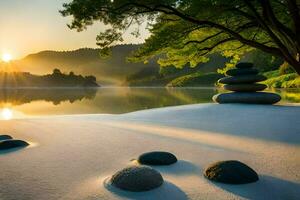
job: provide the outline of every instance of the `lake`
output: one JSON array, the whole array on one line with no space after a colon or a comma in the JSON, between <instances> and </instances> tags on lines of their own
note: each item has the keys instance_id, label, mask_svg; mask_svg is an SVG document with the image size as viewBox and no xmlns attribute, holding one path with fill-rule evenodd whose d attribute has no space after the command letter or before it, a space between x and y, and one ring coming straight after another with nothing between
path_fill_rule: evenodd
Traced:
<instances>
[{"instance_id":1,"label":"lake","mask_svg":"<svg viewBox=\"0 0 300 200\"><path fill-rule=\"evenodd\" d=\"M211 97L219 92L217 88L135 88L119 87L117 88L108 87L96 89L52 89L48 88L18 89L4 89L0 90L0 119L5 120L35 116L61 115L84 114L97 114L101 113L110 114L118 114L131 112L141 110L155 108L170 106L212 102ZM300 103L300 89L284 89L272 91L281 95L282 99L281 104Z\"/></svg>"}]
</instances>

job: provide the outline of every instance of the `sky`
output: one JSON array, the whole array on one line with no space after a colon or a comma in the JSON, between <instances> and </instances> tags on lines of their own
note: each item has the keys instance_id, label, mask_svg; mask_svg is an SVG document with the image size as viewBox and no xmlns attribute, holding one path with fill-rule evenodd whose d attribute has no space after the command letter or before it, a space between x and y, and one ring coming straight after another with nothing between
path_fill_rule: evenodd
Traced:
<instances>
[{"instance_id":1,"label":"sky","mask_svg":"<svg viewBox=\"0 0 300 200\"><path fill-rule=\"evenodd\" d=\"M8 53L12 55L13 59L19 59L29 54L45 50L72 50L84 47L96 47L96 35L104 29L104 25L98 22L83 32L78 32L75 30L70 30L66 25L72 20L69 18L62 17L58 11L62 9L62 4L71 0L0 0L0 54ZM142 27L142 35L138 39L131 35L129 30L125 35L125 43L142 43L148 35L147 31Z\"/></svg>"}]
</instances>

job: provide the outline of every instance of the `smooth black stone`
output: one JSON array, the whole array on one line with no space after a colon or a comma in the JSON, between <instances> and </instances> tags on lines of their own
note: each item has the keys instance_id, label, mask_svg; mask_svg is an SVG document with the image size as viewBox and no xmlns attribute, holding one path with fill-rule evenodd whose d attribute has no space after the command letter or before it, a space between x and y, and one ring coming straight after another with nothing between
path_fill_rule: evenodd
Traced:
<instances>
[{"instance_id":1,"label":"smooth black stone","mask_svg":"<svg viewBox=\"0 0 300 200\"><path fill-rule=\"evenodd\" d=\"M155 152L151 152L145 153L139 156L138 161L140 164L151 165L169 165L173 164L177 162L177 160L176 156L168 152L167 152L153 151Z\"/></svg>"},{"instance_id":2,"label":"smooth black stone","mask_svg":"<svg viewBox=\"0 0 300 200\"><path fill-rule=\"evenodd\" d=\"M134 192L139 192L151 190L161 186L162 185L164 181L160 173L152 168L145 166L132 166L123 169L114 174L110 180L111 184L116 187L123 190Z\"/></svg>"},{"instance_id":3,"label":"smooth black stone","mask_svg":"<svg viewBox=\"0 0 300 200\"><path fill-rule=\"evenodd\" d=\"M13 139L11 136L7 135L0 135L0 141L5 140Z\"/></svg>"},{"instance_id":4,"label":"smooth black stone","mask_svg":"<svg viewBox=\"0 0 300 200\"><path fill-rule=\"evenodd\" d=\"M264 81L267 79L265 76L261 75L243 75L239 76L233 76L221 78L218 82L224 84L232 84L249 83L254 83Z\"/></svg>"},{"instance_id":5,"label":"smooth black stone","mask_svg":"<svg viewBox=\"0 0 300 200\"><path fill-rule=\"evenodd\" d=\"M252 68L253 67L253 63L245 62L241 62L243 63L238 63L236 66L236 68L243 69Z\"/></svg>"},{"instance_id":6,"label":"smooth black stone","mask_svg":"<svg viewBox=\"0 0 300 200\"><path fill-rule=\"evenodd\" d=\"M29 145L27 142L20 140L3 140L5 141L0 141L0 150L7 150L15 148L25 147Z\"/></svg>"},{"instance_id":7,"label":"smooth black stone","mask_svg":"<svg viewBox=\"0 0 300 200\"><path fill-rule=\"evenodd\" d=\"M224 85L224 89L237 92L253 92L265 90L267 87L266 85L262 84L234 84L232 85Z\"/></svg>"},{"instance_id":8,"label":"smooth black stone","mask_svg":"<svg viewBox=\"0 0 300 200\"><path fill-rule=\"evenodd\" d=\"M210 166L205 170L204 175L204 176L210 180L217 182L231 184L244 184L251 183L255 182L259 180L259 178L256 172L248 166L245 164L241 162L233 160L229 160L231 161L223 161L215 163Z\"/></svg>"},{"instance_id":9,"label":"smooth black stone","mask_svg":"<svg viewBox=\"0 0 300 200\"><path fill-rule=\"evenodd\" d=\"M226 93L215 95L213 98L214 101L221 104L230 103L236 103L255 104L274 104L280 101L281 99L281 97L279 95L271 93L259 92L233 92L229 93Z\"/></svg>"},{"instance_id":10,"label":"smooth black stone","mask_svg":"<svg viewBox=\"0 0 300 200\"><path fill-rule=\"evenodd\" d=\"M226 75L230 76L234 76L245 75L253 74L255 75L259 73L259 71L255 69L249 68L251 69L231 69L226 72Z\"/></svg>"}]
</instances>

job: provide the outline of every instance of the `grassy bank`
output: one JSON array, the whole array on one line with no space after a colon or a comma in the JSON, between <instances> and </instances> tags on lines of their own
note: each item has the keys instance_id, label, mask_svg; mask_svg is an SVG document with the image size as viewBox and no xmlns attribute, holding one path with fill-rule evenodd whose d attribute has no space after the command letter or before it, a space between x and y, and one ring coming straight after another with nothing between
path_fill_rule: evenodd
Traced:
<instances>
[{"instance_id":1,"label":"grassy bank","mask_svg":"<svg viewBox=\"0 0 300 200\"><path fill-rule=\"evenodd\" d=\"M269 79L263 82L263 83L267 85L269 86L267 87L280 88L300 88L300 76L296 73L280 74L279 70L277 70L273 71L267 72L262 75L264 75Z\"/></svg>"},{"instance_id":2,"label":"grassy bank","mask_svg":"<svg viewBox=\"0 0 300 200\"><path fill-rule=\"evenodd\" d=\"M214 86L218 79L222 78L223 76L223 75L216 73L206 73L206 74L199 72L197 72L195 73L179 77L173 80L167 84L167 87L188 87L207 86Z\"/></svg>"}]
</instances>

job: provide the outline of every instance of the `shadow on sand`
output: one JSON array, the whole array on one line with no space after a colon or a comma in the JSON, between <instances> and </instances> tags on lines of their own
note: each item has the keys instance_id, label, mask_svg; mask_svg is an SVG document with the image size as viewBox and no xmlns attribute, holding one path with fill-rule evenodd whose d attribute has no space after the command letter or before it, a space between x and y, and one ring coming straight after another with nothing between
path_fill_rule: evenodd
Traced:
<instances>
[{"instance_id":1,"label":"shadow on sand","mask_svg":"<svg viewBox=\"0 0 300 200\"><path fill-rule=\"evenodd\" d=\"M135 200L188 200L188 198L186 194L179 188L175 185L165 180L163 185L160 187L156 189L150 191L144 192L131 192L123 191L111 185L110 185L106 180L104 184L105 188L115 195L119 196L123 198Z\"/></svg>"},{"instance_id":2,"label":"shadow on sand","mask_svg":"<svg viewBox=\"0 0 300 200\"><path fill-rule=\"evenodd\" d=\"M215 185L229 192L241 197L248 199L263 200L268 199L277 200L286 199L291 200L295 200L299 199L300 195L300 184L298 183L266 175L260 175L260 180L255 183L239 185L233 185L217 183L212 183Z\"/></svg>"},{"instance_id":3,"label":"shadow on sand","mask_svg":"<svg viewBox=\"0 0 300 200\"><path fill-rule=\"evenodd\" d=\"M201 173L202 169L201 168L188 161L182 160L178 160L177 162L171 165L163 166L151 166L162 173L176 175L180 176L181 175L195 174L198 175L203 173Z\"/></svg>"},{"instance_id":4,"label":"shadow on sand","mask_svg":"<svg viewBox=\"0 0 300 200\"><path fill-rule=\"evenodd\" d=\"M300 144L299 132L300 132L299 120L300 106L263 105L231 104L205 104L201 105L189 105L180 107L176 107L168 110L167 115L165 110L154 110L150 112L138 112L125 115L127 120L144 122L152 122L148 124L175 128L188 129L199 131L206 131L214 133L218 133L232 135L240 137L246 137L254 139L258 139L268 141L282 142L289 144ZM168 116L177 116L172 118Z\"/></svg>"},{"instance_id":5,"label":"shadow on sand","mask_svg":"<svg viewBox=\"0 0 300 200\"><path fill-rule=\"evenodd\" d=\"M0 150L0 156L4 154L8 154L19 151L23 149L28 148L29 147L17 147L15 148L14 148L6 150Z\"/></svg>"}]
</instances>

